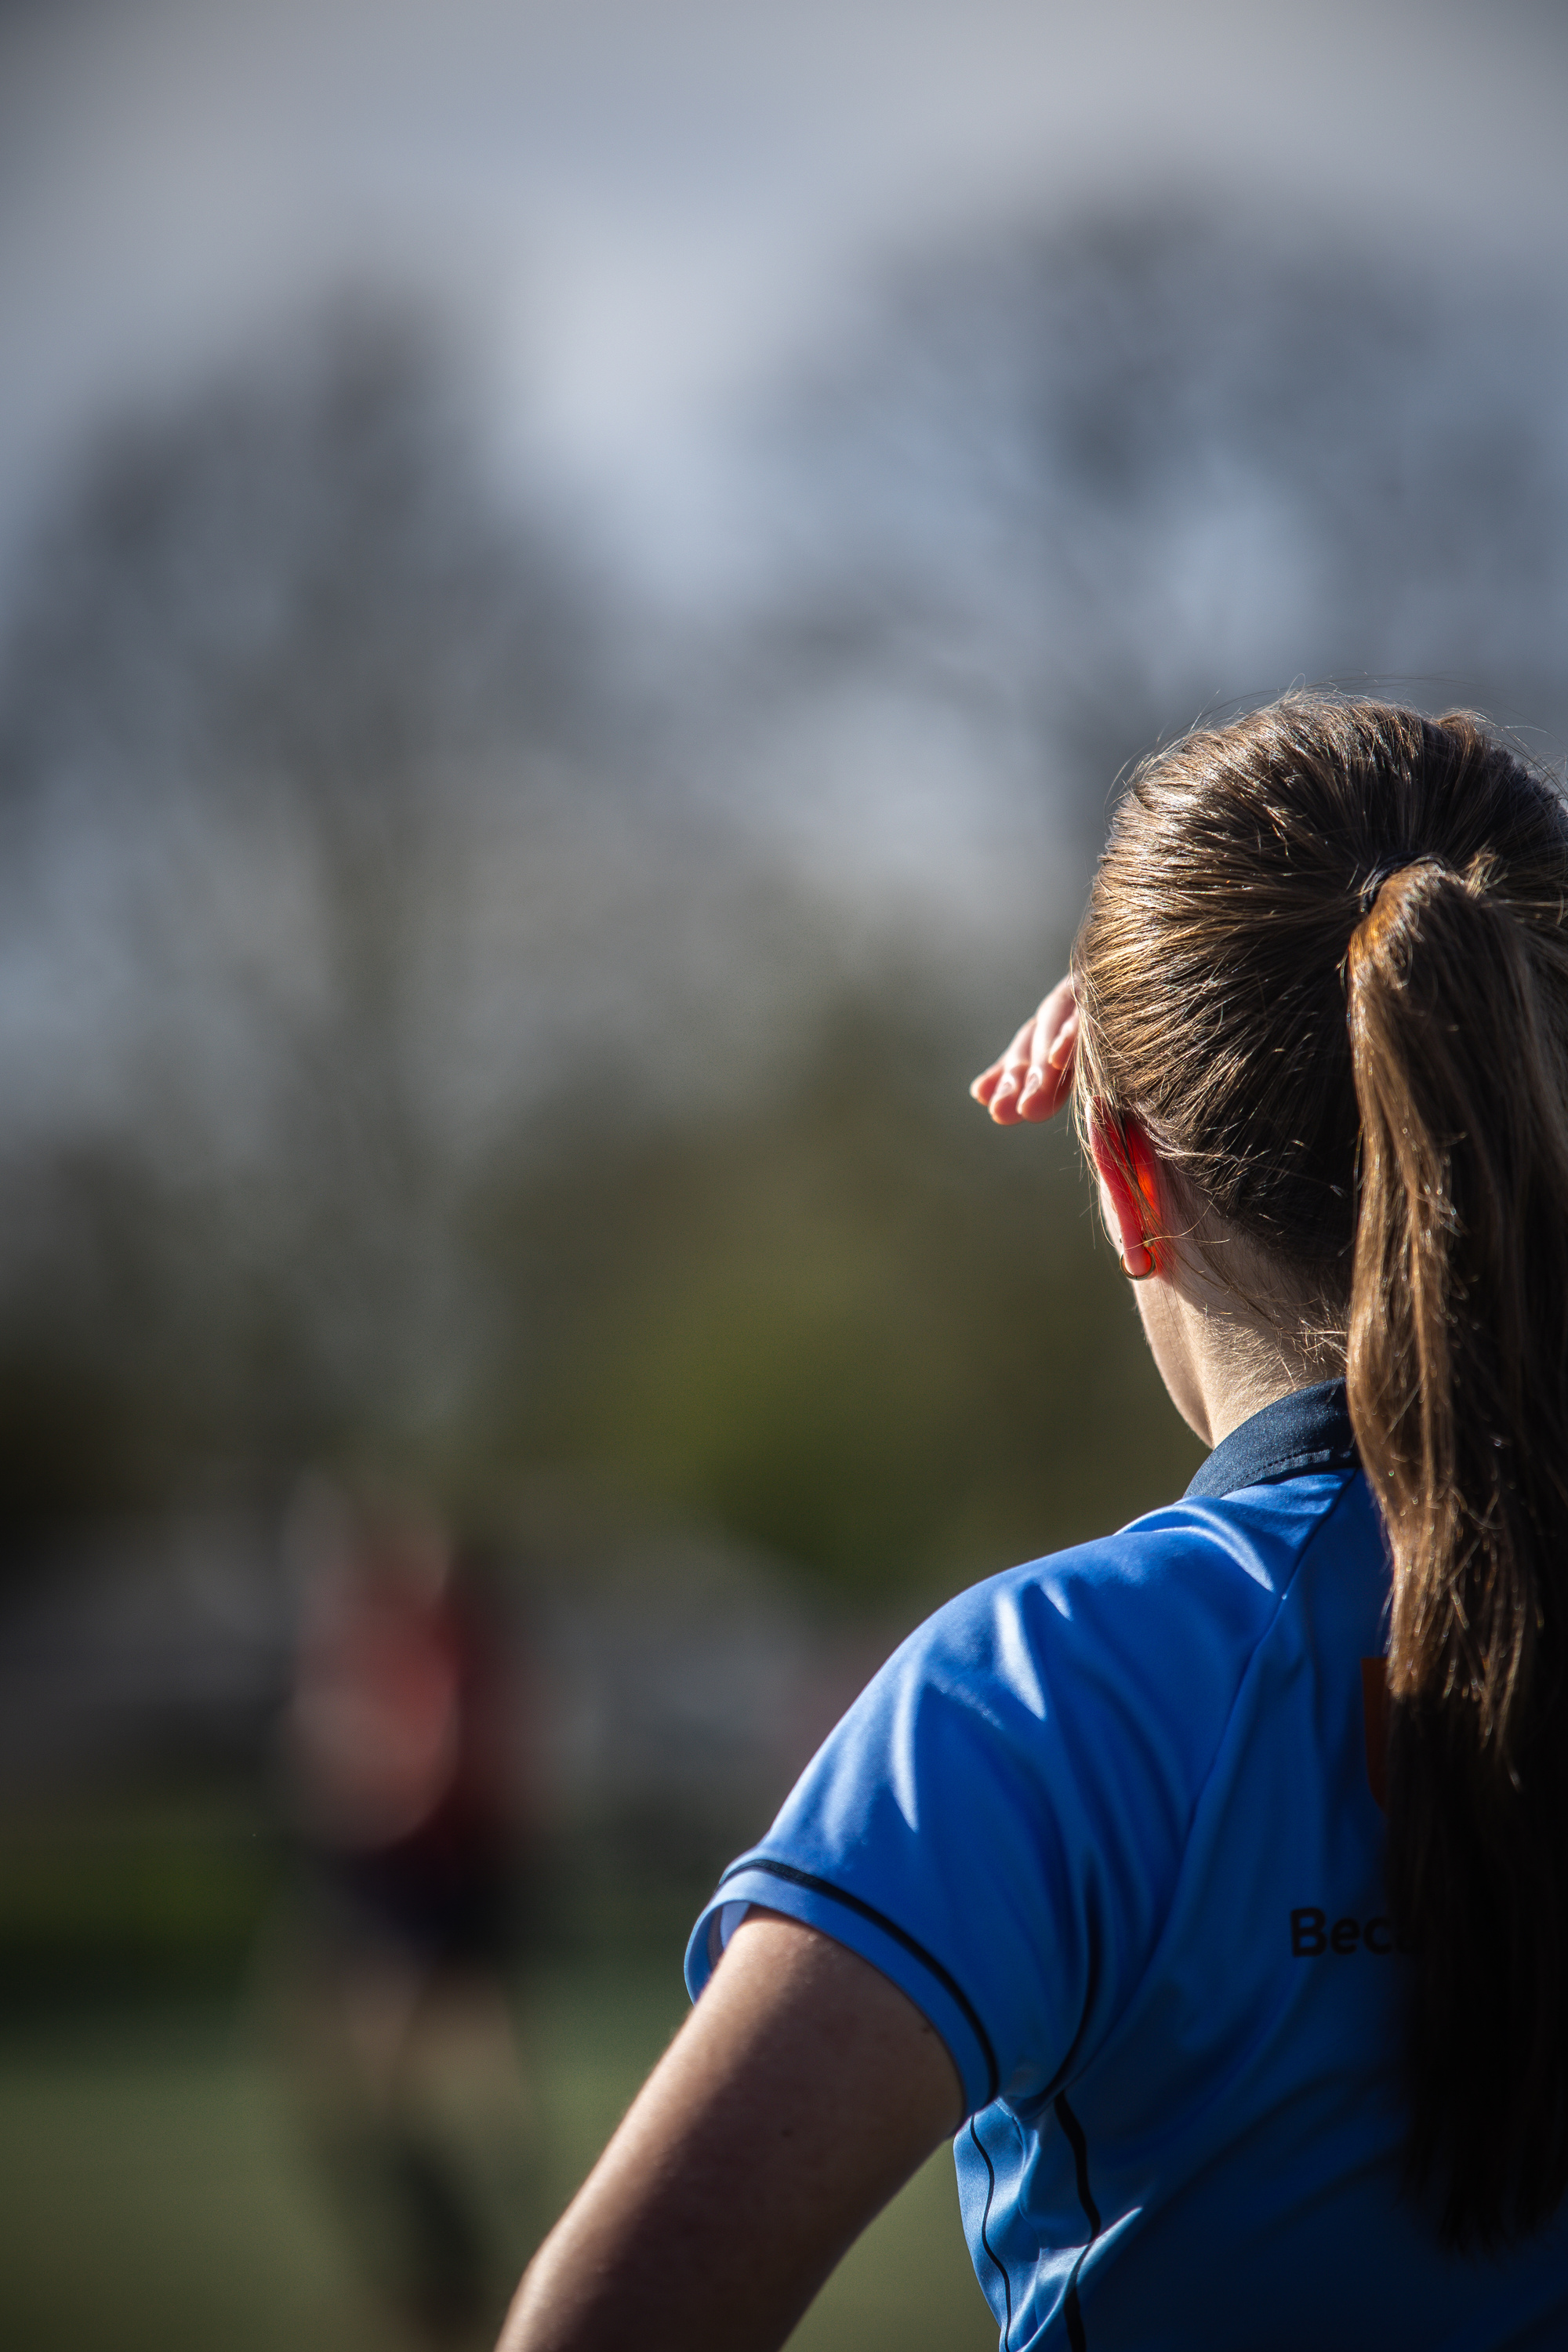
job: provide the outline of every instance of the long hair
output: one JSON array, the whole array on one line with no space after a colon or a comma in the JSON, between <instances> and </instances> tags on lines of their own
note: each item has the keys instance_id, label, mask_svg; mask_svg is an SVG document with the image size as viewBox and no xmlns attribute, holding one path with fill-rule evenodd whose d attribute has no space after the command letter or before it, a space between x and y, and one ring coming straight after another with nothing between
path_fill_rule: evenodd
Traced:
<instances>
[{"instance_id":1,"label":"long hair","mask_svg":"<svg viewBox=\"0 0 1568 2352\"><path fill-rule=\"evenodd\" d=\"M1467 713L1434 719L1377 703L1298 693L1228 725L1198 731L1142 766L1116 813L1072 959L1081 1013L1079 1100L1112 1136L1141 1126L1204 1224L1238 1235L1306 1329L1344 1348L1352 1421L1391 1549L1387 1872L1391 1903L1410 1953L1408 2171L1415 2189L1436 2183L1444 2240L1488 2246L1540 2226L1568 2189L1568 817L1557 790Z\"/></svg>"}]
</instances>

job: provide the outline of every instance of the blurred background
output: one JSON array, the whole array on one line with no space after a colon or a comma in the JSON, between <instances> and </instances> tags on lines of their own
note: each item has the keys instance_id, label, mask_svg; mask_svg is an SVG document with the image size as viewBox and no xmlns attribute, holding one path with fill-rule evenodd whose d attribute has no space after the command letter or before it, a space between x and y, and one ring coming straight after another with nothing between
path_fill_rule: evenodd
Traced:
<instances>
[{"instance_id":1,"label":"blurred background","mask_svg":"<svg viewBox=\"0 0 1568 2352\"><path fill-rule=\"evenodd\" d=\"M1544 0L1059 6L1052 0L5 0L0 66L0 2338L27 2350L486 2344L512 2278L680 2017L683 1937L718 1868L759 1833L818 1738L904 1630L965 1581L1120 1522L1180 1490L1199 1452L1165 1403L1065 1135L992 1131L964 1091L1059 970L1120 773L1154 740L1303 678L1484 708L1549 761L1568 739L1567 26ZM995 2332L967 2267L942 2156L865 2240L797 2338L815 2348L984 2346Z\"/></svg>"}]
</instances>

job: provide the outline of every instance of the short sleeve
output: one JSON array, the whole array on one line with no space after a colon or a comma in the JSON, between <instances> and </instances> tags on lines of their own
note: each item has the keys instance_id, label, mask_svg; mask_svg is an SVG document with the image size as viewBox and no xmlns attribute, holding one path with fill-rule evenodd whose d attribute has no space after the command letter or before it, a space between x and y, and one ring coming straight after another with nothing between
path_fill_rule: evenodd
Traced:
<instances>
[{"instance_id":1,"label":"short sleeve","mask_svg":"<svg viewBox=\"0 0 1568 2352\"><path fill-rule=\"evenodd\" d=\"M1141 1975L1169 1904L1199 1790L1250 1655L1274 1611L1268 1581L1242 1574L1202 1523L1215 1515L1192 1506L1141 1523L1120 1537L993 1579L943 1608L892 1656L823 1746L763 1841L731 1867L698 1923L687 1955L688 1987L700 1995L727 1939L726 1907L752 1903L799 1919L854 1950L901 1988L944 2039L973 2112L1001 2095L1021 2102L1058 2087L1092 2051Z\"/></svg>"}]
</instances>

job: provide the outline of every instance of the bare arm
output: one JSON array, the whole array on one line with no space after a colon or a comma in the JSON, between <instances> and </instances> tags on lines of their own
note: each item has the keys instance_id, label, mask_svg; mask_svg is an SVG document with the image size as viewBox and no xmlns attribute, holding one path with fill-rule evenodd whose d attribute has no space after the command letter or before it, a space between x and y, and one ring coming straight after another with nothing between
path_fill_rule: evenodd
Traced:
<instances>
[{"instance_id":1,"label":"bare arm","mask_svg":"<svg viewBox=\"0 0 1568 2352\"><path fill-rule=\"evenodd\" d=\"M498 2352L769 2352L784 2340L847 2247L963 2115L961 2084L944 2044L915 2006L873 1967L824 1936L776 1915L753 1913L738 1929L706 1992L632 2107L586 2184L526 2272Z\"/></svg>"}]
</instances>

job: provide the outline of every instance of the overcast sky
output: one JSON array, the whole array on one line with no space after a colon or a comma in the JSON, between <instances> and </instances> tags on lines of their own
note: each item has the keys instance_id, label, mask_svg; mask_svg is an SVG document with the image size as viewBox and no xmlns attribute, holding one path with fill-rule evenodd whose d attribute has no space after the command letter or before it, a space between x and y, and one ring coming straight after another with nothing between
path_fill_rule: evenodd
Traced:
<instances>
[{"instance_id":1,"label":"overcast sky","mask_svg":"<svg viewBox=\"0 0 1568 2352\"><path fill-rule=\"evenodd\" d=\"M1562 121L1568 73L1562 12L1540 0L1481 7L1454 0L1313 0L1312 6L1105 0L1092 11L1050 0L27 0L0 12L0 311L6 360L0 418L0 566L41 494L97 417L171 390L334 289L357 280L435 298L475 336L502 445L538 446L589 483L645 558L699 572L725 539L724 424L743 396L842 327L877 262L984 222L1189 191L1256 213L1321 214L1344 235L1408 249L1496 248L1560 274L1568 176Z\"/></svg>"}]
</instances>

